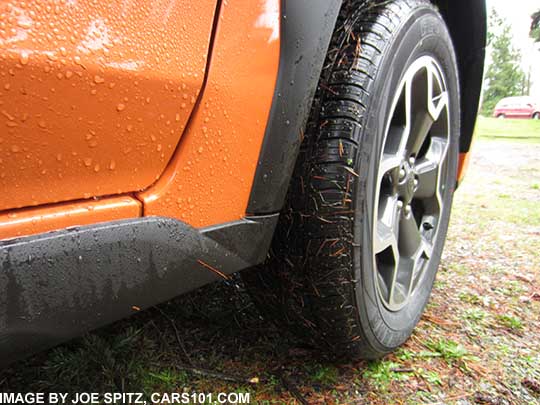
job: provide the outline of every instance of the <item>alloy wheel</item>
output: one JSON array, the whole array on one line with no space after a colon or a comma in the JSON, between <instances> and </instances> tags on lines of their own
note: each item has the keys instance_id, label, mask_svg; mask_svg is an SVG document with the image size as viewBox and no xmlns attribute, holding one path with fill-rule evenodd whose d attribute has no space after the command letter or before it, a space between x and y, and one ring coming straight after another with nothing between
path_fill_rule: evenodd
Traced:
<instances>
[{"instance_id":1,"label":"alloy wheel","mask_svg":"<svg viewBox=\"0 0 540 405\"><path fill-rule=\"evenodd\" d=\"M385 307L391 311L398 311L407 305L420 281L431 258L438 232L439 222L443 211L447 171L446 160L450 143L449 110L449 99L443 71L433 57L423 56L414 62L407 70L394 98L390 116L387 122L377 177L374 209L373 248L378 293Z\"/></svg>"}]
</instances>

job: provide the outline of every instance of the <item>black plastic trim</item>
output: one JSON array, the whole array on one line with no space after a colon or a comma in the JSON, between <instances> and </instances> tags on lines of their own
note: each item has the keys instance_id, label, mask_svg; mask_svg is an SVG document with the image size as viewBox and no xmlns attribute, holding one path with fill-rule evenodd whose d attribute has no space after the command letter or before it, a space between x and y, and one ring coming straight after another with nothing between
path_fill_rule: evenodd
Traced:
<instances>
[{"instance_id":1,"label":"black plastic trim","mask_svg":"<svg viewBox=\"0 0 540 405\"><path fill-rule=\"evenodd\" d=\"M301 143L302 133L308 118L322 68L343 0L281 0L281 43L278 79L262 148L247 210L251 214L265 214L279 212L283 205Z\"/></svg>"},{"instance_id":2,"label":"black plastic trim","mask_svg":"<svg viewBox=\"0 0 540 405\"><path fill-rule=\"evenodd\" d=\"M299 150L303 131L307 121L329 43L331 39L343 0L282 0L281 35L281 51L278 78L272 106L248 206L247 212L254 215L279 212L283 205ZM473 136L479 105L483 80L487 28L485 0L432 0L439 7L448 26L456 49L459 68L462 106L460 152L469 152Z\"/></svg>"},{"instance_id":3,"label":"black plastic trim","mask_svg":"<svg viewBox=\"0 0 540 405\"><path fill-rule=\"evenodd\" d=\"M173 219L155 217L141 218L74 228L0 242L0 365L5 365L20 358L125 317L221 278L226 275L248 268L263 261L268 250L278 215L252 218L200 230Z\"/></svg>"},{"instance_id":4,"label":"black plastic trim","mask_svg":"<svg viewBox=\"0 0 540 405\"><path fill-rule=\"evenodd\" d=\"M457 55L460 78L461 96L461 126L460 153L468 152L471 145L478 112L484 75L487 35L487 13L485 0L433 0L439 7L450 31Z\"/></svg>"}]
</instances>

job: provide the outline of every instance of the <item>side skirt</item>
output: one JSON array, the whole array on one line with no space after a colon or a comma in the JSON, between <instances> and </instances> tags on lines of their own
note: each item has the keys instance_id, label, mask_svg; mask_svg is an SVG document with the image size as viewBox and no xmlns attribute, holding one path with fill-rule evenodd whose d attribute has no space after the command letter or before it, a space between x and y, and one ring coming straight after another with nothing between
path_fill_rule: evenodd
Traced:
<instances>
[{"instance_id":1,"label":"side skirt","mask_svg":"<svg viewBox=\"0 0 540 405\"><path fill-rule=\"evenodd\" d=\"M5 365L13 361L117 320L219 279L228 278L230 274L250 267L263 261L268 250L278 215L251 218L200 230L174 219L155 217L132 219L74 228L0 242L0 365Z\"/></svg>"}]
</instances>

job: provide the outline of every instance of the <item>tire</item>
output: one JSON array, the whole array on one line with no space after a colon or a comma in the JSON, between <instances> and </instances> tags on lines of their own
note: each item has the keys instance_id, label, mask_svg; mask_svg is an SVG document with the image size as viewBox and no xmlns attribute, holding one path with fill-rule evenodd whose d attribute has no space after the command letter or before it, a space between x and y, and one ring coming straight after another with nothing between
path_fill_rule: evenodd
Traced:
<instances>
[{"instance_id":1,"label":"tire","mask_svg":"<svg viewBox=\"0 0 540 405\"><path fill-rule=\"evenodd\" d=\"M504 119L507 117L503 114L500 114L496 117L499 119Z\"/></svg>"},{"instance_id":2,"label":"tire","mask_svg":"<svg viewBox=\"0 0 540 405\"><path fill-rule=\"evenodd\" d=\"M536 112L538 113L534 113L532 118L536 120L540 120L540 112Z\"/></svg>"},{"instance_id":3,"label":"tire","mask_svg":"<svg viewBox=\"0 0 540 405\"><path fill-rule=\"evenodd\" d=\"M284 209L281 216L267 261L256 269L244 272L243 277L253 298L265 316L277 321L315 347L343 360L378 358L394 350L408 339L420 318L430 296L445 241L456 178L460 121L459 85L455 55L445 23L433 5L423 0L396 0L377 5L365 1L350 2L342 9L325 64ZM406 123L402 84L410 82L413 89L426 89L425 81L434 83L431 98L426 95L426 109L443 106L438 118L414 156L405 157L401 164L384 172L398 132ZM415 188L429 194L418 180L426 178L412 166L434 158L437 143L444 144L431 202L419 208L408 193ZM411 240L416 240L414 222L421 242L413 260L421 269L408 298L396 307L403 286L414 284L406 281L387 284L389 273L412 274L411 263L400 256ZM378 210L384 204L395 206L392 217L394 241L386 250L380 250L382 237L375 237L384 226ZM411 110L417 116L425 117L424 100L419 92ZM407 194L401 202L390 197L394 192ZM422 251L429 234L431 245L429 254ZM412 208L406 216L402 211L404 201ZM412 75L420 61L429 63ZM433 224L421 222L429 215L433 216ZM414 122L412 134L421 127ZM411 141L411 151L416 143Z\"/></svg>"}]
</instances>

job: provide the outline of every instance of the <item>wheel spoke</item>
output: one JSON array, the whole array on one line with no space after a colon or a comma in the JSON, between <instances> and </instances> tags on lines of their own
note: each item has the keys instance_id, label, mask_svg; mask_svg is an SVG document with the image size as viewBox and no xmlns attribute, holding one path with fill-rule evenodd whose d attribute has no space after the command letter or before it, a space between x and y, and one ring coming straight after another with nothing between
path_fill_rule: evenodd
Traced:
<instances>
[{"instance_id":1,"label":"wheel spoke","mask_svg":"<svg viewBox=\"0 0 540 405\"><path fill-rule=\"evenodd\" d=\"M424 268L423 262L429 260L432 254L432 245L420 236L420 244L417 251L410 257L400 257L399 262L393 277L392 282L389 288L389 302L393 305L406 301L411 293L413 286L413 282Z\"/></svg>"},{"instance_id":2,"label":"wheel spoke","mask_svg":"<svg viewBox=\"0 0 540 405\"><path fill-rule=\"evenodd\" d=\"M393 154L383 154L383 156L379 166L378 184L386 174L391 172L399 167L402 161L400 157Z\"/></svg>"},{"instance_id":3,"label":"wheel spoke","mask_svg":"<svg viewBox=\"0 0 540 405\"><path fill-rule=\"evenodd\" d=\"M415 197L421 199L434 197L437 191L439 165L437 163L431 160L425 159L416 165L416 172L418 176L418 189L415 194Z\"/></svg>"},{"instance_id":4,"label":"wheel spoke","mask_svg":"<svg viewBox=\"0 0 540 405\"><path fill-rule=\"evenodd\" d=\"M431 258L433 251L433 247L432 243L429 242L424 239L422 239L422 244L420 250L420 254L425 256L425 258L429 260Z\"/></svg>"},{"instance_id":5,"label":"wheel spoke","mask_svg":"<svg viewBox=\"0 0 540 405\"><path fill-rule=\"evenodd\" d=\"M447 156L448 148L448 141L439 137L432 137L428 151L423 159L416 164L416 172L418 176L419 186L417 191L414 196L421 199L436 196L438 199L440 176L440 168Z\"/></svg>"},{"instance_id":6,"label":"wheel spoke","mask_svg":"<svg viewBox=\"0 0 540 405\"><path fill-rule=\"evenodd\" d=\"M434 121L438 120L442 112L448 105L448 101L449 99L447 91L443 91L438 95L434 97L434 87L437 74L434 66L430 64L428 67L428 110Z\"/></svg>"},{"instance_id":7,"label":"wheel spoke","mask_svg":"<svg viewBox=\"0 0 540 405\"><path fill-rule=\"evenodd\" d=\"M389 247L391 247L397 244L397 241L395 237L393 229L389 226L383 223L379 223L377 227L377 235L375 241L375 253L378 254L384 251Z\"/></svg>"},{"instance_id":8,"label":"wheel spoke","mask_svg":"<svg viewBox=\"0 0 540 405\"><path fill-rule=\"evenodd\" d=\"M436 118L431 115L429 106L432 101L433 91L433 80L430 80L431 70L428 68L423 68L417 72L415 76L411 79L411 90L408 94L411 100L406 100L410 106L409 110L408 121L410 128L409 136L407 142L406 152L408 156L417 155L425 141Z\"/></svg>"},{"instance_id":9,"label":"wheel spoke","mask_svg":"<svg viewBox=\"0 0 540 405\"><path fill-rule=\"evenodd\" d=\"M421 236L420 231L413 214L412 213L406 216L402 216L400 221L399 228L399 251L402 256L407 257L412 257L418 250L421 244Z\"/></svg>"},{"instance_id":10,"label":"wheel spoke","mask_svg":"<svg viewBox=\"0 0 540 405\"><path fill-rule=\"evenodd\" d=\"M390 287L389 298L389 304L395 306L399 305L407 300L409 293L408 289L406 289L405 285L397 281L397 277L399 274L403 274L403 272L399 270L395 272L396 276L393 281Z\"/></svg>"},{"instance_id":11,"label":"wheel spoke","mask_svg":"<svg viewBox=\"0 0 540 405\"><path fill-rule=\"evenodd\" d=\"M428 151L426 157L441 164L445 161L447 155L448 147L448 140L438 137L432 137Z\"/></svg>"},{"instance_id":12,"label":"wheel spoke","mask_svg":"<svg viewBox=\"0 0 540 405\"><path fill-rule=\"evenodd\" d=\"M412 81L414 76L410 76L405 79L404 87L403 91L405 92L405 126L401 140L397 152L397 156L404 157L406 153L406 149L408 144L408 140L411 134L412 120L412 96Z\"/></svg>"},{"instance_id":13,"label":"wheel spoke","mask_svg":"<svg viewBox=\"0 0 540 405\"><path fill-rule=\"evenodd\" d=\"M408 144L406 148L406 153L409 155L417 155L426 140L431 129L433 125L434 121L430 113L426 110L427 111L420 111L416 112L412 124L409 137Z\"/></svg>"},{"instance_id":14,"label":"wheel spoke","mask_svg":"<svg viewBox=\"0 0 540 405\"><path fill-rule=\"evenodd\" d=\"M412 279L414 280L423 269L422 262L430 259L432 255L433 245L429 242L423 238L422 239L421 244L419 249L415 256L414 261Z\"/></svg>"},{"instance_id":15,"label":"wheel spoke","mask_svg":"<svg viewBox=\"0 0 540 405\"><path fill-rule=\"evenodd\" d=\"M394 197L388 197L380 214L380 218L377 222L377 231L375 241L375 253L377 254L382 252L390 246L394 252L396 261L399 255L398 250L399 220L401 209L400 202Z\"/></svg>"},{"instance_id":16,"label":"wheel spoke","mask_svg":"<svg viewBox=\"0 0 540 405\"><path fill-rule=\"evenodd\" d=\"M448 104L448 92L443 92L438 96L434 98L430 98L428 105L428 110L433 120L433 121L437 121L441 115L441 114Z\"/></svg>"},{"instance_id":17,"label":"wheel spoke","mask_svg":"<svg viewBox=\"0 0 540 405\"><path fill-rule=\"evenodd\" d=\"M389 300L393 285L395 281L400 256L398 248L399 220L401 213L402 206L395 196L389 196L385 200L380 208L381 212L381 217L377 222L377 226L374 244L374 249L377 262L377 269L380 288L384 290L384 294L387 300Z\"/></svg>"},{"instance_id":18,"label":"wheel spoke","mask_svg":"<svg viewBox=\"0 0 540 405\"><path fill-rule=\"evenodd\" d=\"M402 302L406 301L410 293L411 282L414 270L415 263L413 259L408 257L401 257L399 262L395 276L390 291L390 301L392 305L398 304Z\"/></svg>"}]
</instances>

